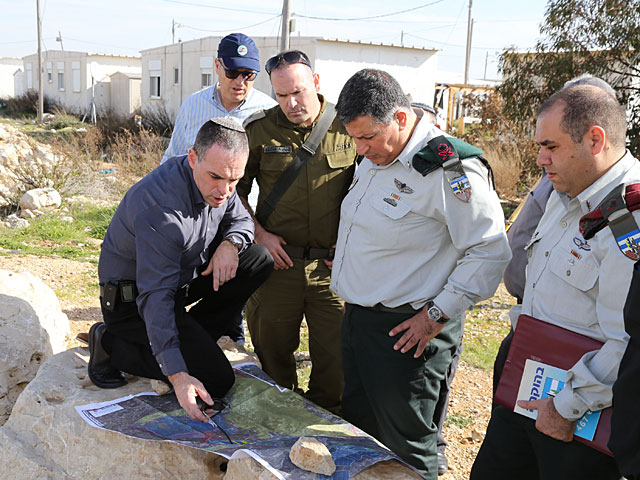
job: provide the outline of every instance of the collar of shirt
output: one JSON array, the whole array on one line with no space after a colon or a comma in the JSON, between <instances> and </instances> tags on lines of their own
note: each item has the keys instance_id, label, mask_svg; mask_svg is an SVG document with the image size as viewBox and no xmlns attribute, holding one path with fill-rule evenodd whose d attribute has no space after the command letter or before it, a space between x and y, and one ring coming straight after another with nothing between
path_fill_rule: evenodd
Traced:
<instances>
[{"instance_id":1,"label":"collar of shirt","mask_svg":"<svg viewBox=\"0 0 640 480\"><path fill-rule=\"evenodd\" d=\"M604 173L601 177L574 198L579 202L583 214L589 213L600 204L605 197L609 194L616 183L616 179L620 177L632 167L637 161L627 149L624 156ZM568 194L557 192L563 204L567 209L572 199Z\"/></svg>"},{"instance_id":2,"label":"collar of shirt","mask_svg":"<svg viewBox=\"0 0 640 480\"><path fill-rule=\"evenodd\" d=\"M204 208L206 204L202 195L195 182L193 175L193 171L189 163L188 159L188 155L184 155L181 159L177 160L181 165L184 172L185 178L187 178L187 183L189 190L189 194L192 204L199 207Z\"/></svg>"},{"instance_id":3,"label":"collar of shirt","mask_svg":"<svg viewBox=\"0 0 640 480\"><path fill-rule=\"evenodd\" d=\"M222 102L219 96L218 90L219 82L214 86L212 98L214 104L223 111L227 111ZM238 105L231 110L228 110L229 114L237 110L240 110L251 97L254 93L254 90L252 86L244 100Z\"/></svg>"}]
</instances>

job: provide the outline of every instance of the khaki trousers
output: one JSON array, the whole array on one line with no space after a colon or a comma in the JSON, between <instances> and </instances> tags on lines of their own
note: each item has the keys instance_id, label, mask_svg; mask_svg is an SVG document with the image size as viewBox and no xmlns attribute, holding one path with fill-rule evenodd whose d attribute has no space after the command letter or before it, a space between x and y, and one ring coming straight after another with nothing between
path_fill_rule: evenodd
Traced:
<instances>
[{"instance_id":1,"label":"khaki trousers","mask_svg":"<svg viewBox=\"0 0 640 480\"><path fill-rule=\"evenodd\" d=\"M282 386L294 390L298 388L298 383L294 353L300 342L300 326L304 315L309 328L309 345L312 367L308 391L305 397L333 413L340 414L342 393L344 386L340 344L343 301L330 290L330 270L322 260L292 259L294 266L286 270L274 270L269 278L254 294L247 303L247 321L252 343L266 373Z\"/></svg>"}]
</instances>

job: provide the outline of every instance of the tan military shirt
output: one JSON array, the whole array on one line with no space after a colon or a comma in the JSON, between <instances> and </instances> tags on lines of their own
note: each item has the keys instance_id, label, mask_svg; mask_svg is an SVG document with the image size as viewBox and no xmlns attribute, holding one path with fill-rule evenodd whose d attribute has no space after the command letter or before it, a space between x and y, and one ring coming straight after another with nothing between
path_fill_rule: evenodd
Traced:
<instances>
[{"instance_id":1,"label":"tan military shirt","mask_svg":"<svg viewBox=\"0 0 640 480\"><path fill-rule=\"evenodd\" d=\"M341 203L353 178L356 149L355 144L340 121L336 117L313 157L308 160L296 179L283 196L263 227L275 234L282 236L289 245L329 248L336 242ZM292 124L277 106L265 111L262 118L249 118L245 126L249 140L250 152L244 176L237 186L238 195L248 198L253 180L257 180L259 191L257 206L258 213L266 197L312 131L312 127ZM319 95L322 104L321 113L325 109L326 101Z\"/></svg>"}]
</instances>

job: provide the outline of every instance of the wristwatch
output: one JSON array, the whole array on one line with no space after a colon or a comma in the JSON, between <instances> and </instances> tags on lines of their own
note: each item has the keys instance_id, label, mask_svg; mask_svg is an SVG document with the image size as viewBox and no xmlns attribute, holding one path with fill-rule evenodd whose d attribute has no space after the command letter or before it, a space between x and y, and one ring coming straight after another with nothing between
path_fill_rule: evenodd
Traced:
<instances>
[{"instance_id":1,"label":"wristwatch","mask_svg":"<svg viewBox=\"0 0 640 480\"><path fill-rule=\"evenodd\" d=\"M227 241L233 245L237 250L239 253L243 246L243 244L241 240L240 240L238 236L234 235L229 235L223 239L223 241Z\"/></svg>"},{"instance_id":2,"label":"wristwatch","mask_svg":"<svg viewBox=\"0 0 640 480\"><path fill-rule=\"evenodd\" d=\"M440 309L433 301L429 301L426 306L427 308L427 312L429 319L437 323L442 324L448 323L449 319L445 317L443 313Z\"/></svg>"}]
</instances>

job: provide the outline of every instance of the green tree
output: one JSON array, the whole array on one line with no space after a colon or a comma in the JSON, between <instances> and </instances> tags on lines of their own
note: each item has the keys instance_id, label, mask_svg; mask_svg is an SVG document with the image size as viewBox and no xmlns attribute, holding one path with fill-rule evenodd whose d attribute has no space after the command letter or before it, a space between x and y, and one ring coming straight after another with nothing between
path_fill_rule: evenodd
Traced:
<instances>
[{"instance_id":1,"label":"green tree","mask_svg":"<svg viewBox=\"0 0 640 480\"><path fill-rule=\"evenodd\" d=\"M620 101L627 106L629 113L629 128L630 148L637 157L640 151L640 0L549 0L544 21L540 27L541 37L531 52L517 54L514 46L502 52L500 66L505 80L497 89L505 101L504 114L531 132L536 110L543 100L562 87L566 81L585 72L606 80L613 86Z\"/></svg>"}]
</instances>

